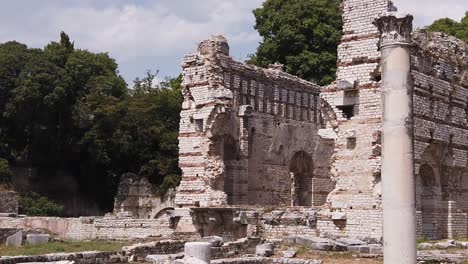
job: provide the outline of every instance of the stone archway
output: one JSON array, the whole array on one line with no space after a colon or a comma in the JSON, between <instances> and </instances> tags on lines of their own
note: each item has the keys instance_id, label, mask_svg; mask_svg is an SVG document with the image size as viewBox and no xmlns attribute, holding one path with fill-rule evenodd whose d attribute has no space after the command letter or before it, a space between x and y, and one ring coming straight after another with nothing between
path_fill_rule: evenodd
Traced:
<instances>
[{"instance_id":1,"label":"stone archway","mask_svg":"<svg viewBox=\"0 0 468 264\"><path fill-rule=\"evenodd\" d=\"M313 197L312 187L313 169L313 161L310 155L303 151L298 151L300 152L295 153L291 160L289 168L291 179L291 206L311 206Z\"/></svg>"},{"instance_id":2,"label":"stone archway","mask_svg":"<svg viewBox=\"0 0 468 264\"><path fill-rule=\"evenodd\" d=\"M244 194L240 190L241 179L243 168L240 159L239 143L230 135L222 135L214 138L213 143L212 150L210 154L219 158L223 165L222 176L217 178L219 182L213 186L215 190L223 191L227 196L227 201L228 205L240 204Z\"/></svg>"},{"instance_id":3,"label":"stone archway","mask_svg":"<svg viewBox=\"0 0 468 264\"><path fill-rule=\"evenodd\" d=\"M425 163L419 167L419 184L420 182L418 197L419 195L419 205L421 212L421 228L423 237L427 238L432 239L438 238L439 229L438 225L434 221L435 218L436 220L437 204L440 199L440 187L438 183L438 171L433 168L429 163Z\"/></svg>"}]
</instances>

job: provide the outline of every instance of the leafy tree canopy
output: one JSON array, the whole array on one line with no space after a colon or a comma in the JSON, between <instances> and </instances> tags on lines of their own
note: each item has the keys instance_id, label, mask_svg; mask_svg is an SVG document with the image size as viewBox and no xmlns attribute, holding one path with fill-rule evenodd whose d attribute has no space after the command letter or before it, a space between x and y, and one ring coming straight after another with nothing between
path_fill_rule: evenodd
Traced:
<instances>
[{"instance_id":1,"label":"leafy tree canopy","mask_svg":"<svg viewBox=\"0 0 468 264\"><path fill-rule=\"evenodd\" d=\"M59 41L50 43L43 49L31 49L17 41L0 44L0 132L0 177L7 177L7 166L20 164L37 168L43 178L62 170L73 174L78 182L80 191L88 195L90 200L97 200L105 210L111 209L113 196L120 176L124 173L131 172L147 177L154 183L160 185L162 191L177 184L180 177L177 161L178 152L177 139L180 107L182 100L180 92L181 76L177 78L169 78L159 83L155 82L156 73L148 72L146 77L135 80L134 87L130 88L119 74L116 62L106 53L95 53L77 49L66 33L62 32Z\"/></svg>"},{"instance_id":2,"label":"leafy tree canopy","mask_svg":"<svg viewBox=\"0 0 468 264\"><path fill-rule=\"evenodd\" d=\"M276 62L284 64L287 72L323 85L332 82L335 78L337 55L337 47L340 41L342 28L342 21L340 9L341 0L266 0L262 7L253 11L256 18L255 28L263 38L255 54L250 57L249 63L264 67Z\"/></svg>"},{"instance_id":3,"label":"leafy tree canopy","mask_svg":"<svg viewBox=\"0 0 468 264\"><path fill-rule=\"evenodd\" d=\"M442 32L456 37L466 42L468 42L468 12L466 12L464 17L462 18L460 22L455 21L449 18L445 18L437 20L431 25L427 28L431 31L436 32Z\"/></svg>"}]
</instances>

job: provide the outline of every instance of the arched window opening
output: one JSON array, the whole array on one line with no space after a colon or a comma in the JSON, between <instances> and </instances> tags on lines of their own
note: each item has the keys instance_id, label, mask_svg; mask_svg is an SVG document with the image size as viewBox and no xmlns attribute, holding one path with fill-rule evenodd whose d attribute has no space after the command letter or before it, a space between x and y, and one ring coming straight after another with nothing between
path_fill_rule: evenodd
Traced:
<instances>
[{"instance_id":1,"label":"arched window opening","mask_svg":"<svg viewBox=\"0 0 468 264\"><path fill-rule=\"evenodd\" d=\"M290 165L291 187L291 206L312 206L312 189L313 167L313 162L311 156L305 152L301 151L295 154L292 159Z\"/></svg>"}]
</instances>

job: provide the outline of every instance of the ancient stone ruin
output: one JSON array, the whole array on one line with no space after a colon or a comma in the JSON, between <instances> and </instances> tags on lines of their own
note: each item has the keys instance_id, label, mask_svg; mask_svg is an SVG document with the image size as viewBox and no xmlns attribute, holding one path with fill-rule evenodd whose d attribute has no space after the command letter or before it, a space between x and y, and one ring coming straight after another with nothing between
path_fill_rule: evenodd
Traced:
<instances>
[{"instance_id":1,"label":"ancient stone ruin","mask_svg":"<svg viewBox=\"0 0 468 264\"><path fill-rule=\"evenodd\" d=\"M70 218L0 218L0 227L22 229L44 229L64 239L126 239L152 237L182 238L188 241L218 237L229 244L210 251L217 258L228 255L238 257L230 247L247 248L261 242L253 239L282 239L323 249L340 251L344 248L358 252L381 252L383 226L382 221L382 80L389 71L382 71L380 46L389 41L405 40L410 42L411 59L408 71L412 93L414 129L409 138L414 154L414 181L416 185L416 228L418 237L431 239L468 238L468 44L456 38L422 29L411 33L411 19L398 20L398 28L392 28L384 21L377 27L374 21L379 16L393 17L396 9L389 0L344 0L343 5L344 34L338 49L337 80L324 88L284 72L283 65L275 64L266 69L240 63L230 58L228 41L222 36L215 36L200 43L197 50L183 58L183 99L179 138L179 164L183 173L180 187L163 198L154 197L148 180L124 177L115 204L115 213L104 217ZM172 242L130 248L133 255L156 254L156 258L184 263L179 254L184 242ZM317 262L272 262L261 259L233 262L214 261L214 263L321 263ZM386 108L388 115L399 109Z\"/></svg>"},{"instance_id":2,"label":"ancient stone ruin","mask_svg":"<svg viewBox=\"0 0 468 264\"><path fill-rule=\"evenodd\" d=\"M267 70L234 61L229 55L229 46L225 38L216 36L201 43L197 52L186 56L182 64L184 71L184 100L179 139L180 143L180 166L183 171L183 180L177 191L175 202L177 208L192 209L196 214L231 214L226 208L244 208L234 213L249 215L258 208L276 208L284 216L291 212L302 215L302 219L315 218L302 224L287 225L280 222L271 226L261 220L263 233L277 235L303 232L342 237L357 237L381 240L382 232L381 169L381 80L380 53L378 49L380 33L373 23L376 15L389 14L396 9L389 1L348 0L343 3L344 33L339 50L337 81L326 87L321 87L283 72L281 65L273 65ZM411 75L414 86L414 123L415 180L417 184L417 227L419 236L429 238L466 237L468 231L467 112L468 98L467 43L445 35L419 30L412 35ZM260 213L257 217L262 218L267 214Z\"/></svg>"}]
</instances>

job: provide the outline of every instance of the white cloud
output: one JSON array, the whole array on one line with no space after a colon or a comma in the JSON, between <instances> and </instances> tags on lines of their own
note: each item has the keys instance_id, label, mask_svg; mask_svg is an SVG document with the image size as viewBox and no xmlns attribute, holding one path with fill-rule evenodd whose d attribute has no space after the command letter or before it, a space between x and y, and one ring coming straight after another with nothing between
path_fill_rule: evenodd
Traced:
<instances>
[{"instance_id":1,"label":"white cloud","mask_svg":"<svg viewBox=\"0 0 468 264\"><path fill-rule=\"evenodd\" d=\"M30 1L20 0L15 4L11 4L5 8L12 9L0 11L0 23L9 26L0 28L0 42L14 39L34 47L42 47L50 41L58 38L58 33L63 30L69 34L79 48L84 48L94 51L107 51L122 65L129 63L135 64L135 59L141 59L146 66L134 66L145 69L155 67L144 62L144 58L173 58L172 63L178 66L180 60L184 54L195 50L197 43L213 34L222 34L227 37L233 50L233 55L238 56L243 53L241 49L245 47L255 47L260 39L258 33L253 30L254 20L252 9L260 6L263 0L200 0L194 1L188 0L128 1L112 2L96 5L96 1L74 2L68 5L53 0L43 1L47 4L34 6L35 10L22 10L22 20L12 21L12 14ZM160 68L166 67L158 62L152 62ZM127 80L131 79L135 76L126 76ZM144 73L143 69L138 71Z\"/></svg>"},{"instance_id":2,"label":"white cloud","mask_svg":"<svg viewBox=\"0 0 468 264\"><path fill-rule=\"evenodd\" d=\"M468 0L442 0L444 1L436 0L393 0L394 4L398 7L398 11L404 13L411 13L414 17L414 23L415 27L422 27L430 25L434 21L440 18L448 17L458 21L463 17L466 11L468 11Z\"/></svg>"},{"instance_id":3,"label":"white cloud","mask_svg":"<svg viewBox=\"0 0 468 264\"><path fill-rule=\"evenodd\" d=\"M242 60L250 53L254 52L260 40L258 34L253 28L255 21L251 10L261 6L262 0L125 0L40 0L17 0L13 1L3 1L0 5L0 42L14 39L34 47L42 47L52 40L57 39L61 30L67 32L76 43L77 47L99 52L107 51L115 58L121 67L122 73L128 81L150 69L159 68L162 76L177 74L180 70L180 60L184 54L195 50L197 43L213 34L222 34L227 37L231 46L231 54L235 59ZM413 14L415 18L415 26L420 27L429 24L437 18L448 17L459 20L468 8L465 0L393 0L400 11Z\"/></svg>"},{"instance_id":4,"label":"white cloud","mask_svg":"<svg viewBox=\"0 0 468 264\"><path fill-rule=\"evenodd\" d=\"M251 11L260 1L251 1L248 5L242 4L240 0L206 0L204 1L187 1L184 9L193 8L193 19L189 16L183 16L177 12L178 6L166 1L160 1L150 6L126 5L118 7L114 6L105 9L85 8L66 8L51 18L50 24L58 27L53 31L57 31L62 28L77 40L80 46L88 47L94 50L102 49L110 51L118 60L125 61L133 57L146 56L157 56L174 54L194 48L196 43L212 34L217 33L226 35L233 45L246 44L255 44L259 39L258 34L252 30L248 32L245 24L253 24L253 18Z\"/></svg>"}]
</instances>

